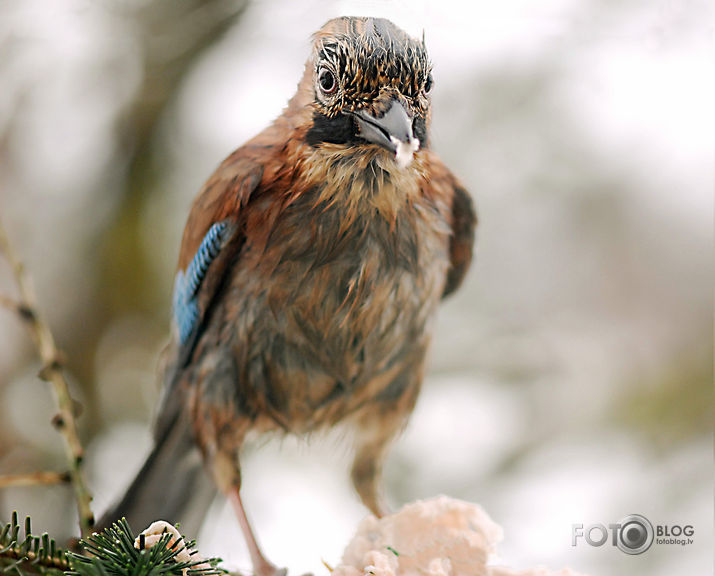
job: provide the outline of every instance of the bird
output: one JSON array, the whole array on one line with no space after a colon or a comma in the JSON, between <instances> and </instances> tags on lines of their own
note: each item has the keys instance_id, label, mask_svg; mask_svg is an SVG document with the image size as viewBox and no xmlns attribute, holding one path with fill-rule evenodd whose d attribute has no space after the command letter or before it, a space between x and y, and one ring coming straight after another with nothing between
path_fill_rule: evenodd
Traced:
<instances>
[{"instance_id":1,"label":"bird","mask_svg":"<svg viewBox=\"0 0 715 576\"><path fill-rule=\"evenodd\" d=\"M310 54L296 92L275 122L226 157L194 199L182 237L173 294L171 338L161 358L161 390L153 426L154 448L121 500L104 515L100 527L124 516L135 529L158 519L181 521L183 529L205 512L216 491L225 495L234 509L257 576L275 576L285 573L265 557L259 546L241 499L241 448L247 441L270 434L306 435L344 425L351 430L355 451L350 476L362 503L378 518L387 512L380 484L383 463L392 440L403 430L414 407L424 376L425 362L440 302L460 287L472 261L476 219L472 196L432 149L430 143L432 66L423 40L413 38L386 18L341 17L330 20L313 35ZM198 513L189 513L191 502L198 503Z\"/></svg>"}]
</instances>

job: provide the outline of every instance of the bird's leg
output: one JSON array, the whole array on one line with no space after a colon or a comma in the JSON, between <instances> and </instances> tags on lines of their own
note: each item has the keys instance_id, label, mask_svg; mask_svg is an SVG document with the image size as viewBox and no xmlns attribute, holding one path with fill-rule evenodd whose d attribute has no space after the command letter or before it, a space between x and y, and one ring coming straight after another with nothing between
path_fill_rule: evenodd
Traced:
<instances>
[{"instance_id":1,"label":"bird's leg","mask_svg":"<svg viewBox=\"0 0 715 576\"><path fill-rule=\"evenodd\" d=\"M234 406L230 405L229 417L233 417L233 429L229 426L216 427L224 423L216 415L223 416L222 412L209 413L214 419L198 420L204 425L198 427L199 432L210 430L214 439L204 451L204 456L207 460L216 485L233 507L237 519L253 565L253 576L285 576L286 572L285 568L278 568L264 556L253 532L241 500L241 473L240 450L249 425L247 420L239 418Z\"/></svg>"},{"instance_id":2,"label":"bird's leg","mask_svg":"<svg viewBox=\"0 0 715 576\"><path fill-rule=\"evenodd\" d=\"M355 454L351 472L351 478L354 486L362 502L379 519L390 512L384 500L381 485L383 463L390 443L402 427L405 418L391 410L387 411L379 409L358 422L355 444Z\"/></svg>"},{"instance_id":3,"label":"bird's leg","mask_svg":"<svg viewBox=\"0 0 715 576\"><path fill-rule=\"evenodd\" d=\"M358 442L351 474L353 484L364 505L378 518L384 516L388 511L382 495L380 484L383 462L390 437L375 439L371 442Z\"/></svg>"},{"instance_id":4,"label":"bird's leg","mask_svg":"<svg viewBox=\"0 0 715 576\"><path fill-rule=\"evenodd\" d=\"M235 486L228 492L228 497L234 509L252 560L253 570L255 576L284 576L287 572L285 568L279 569L275 565L265 558L259 546L249 522L240 497L240 486Z\"/></svg>"},{"instance_id":5,"label":"bird's leg","mask_svg":"<svg viewBox=\"0 0 715 576\"><path fill-rule=\"evenodd\" d=\"M409 364L398 374L369 408L356 420L355 454L351 474L353 484L364 505L378 518L385 516L390 510L385 503L380 485L383 465L390 443L404 427L415 404L422 377L421 360L413 364Z\"/></svg>"}]
</instances>

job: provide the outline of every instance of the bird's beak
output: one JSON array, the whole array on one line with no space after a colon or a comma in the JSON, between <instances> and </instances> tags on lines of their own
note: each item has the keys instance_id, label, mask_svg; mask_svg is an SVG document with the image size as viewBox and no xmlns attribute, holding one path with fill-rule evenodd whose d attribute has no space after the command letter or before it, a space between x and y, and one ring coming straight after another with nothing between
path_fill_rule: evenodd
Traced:
<instances>
[{"instance_id":1,"label":"bird's beak","mask_svg":"<svg viewBox=\"0 0 715 576\"><path fill-rule=\"evenodd\" d=\"M387 110L382 117L378 118L361 109L354 113L359 129L359 136L369 142L374 143L395 154L395 159L399 166L403 168L409 165L415 152L419 149L420 144L419 139L414 137L412 129L412 119L403 106L399 101L393 100Z\"/></svg>"}]
</instances>

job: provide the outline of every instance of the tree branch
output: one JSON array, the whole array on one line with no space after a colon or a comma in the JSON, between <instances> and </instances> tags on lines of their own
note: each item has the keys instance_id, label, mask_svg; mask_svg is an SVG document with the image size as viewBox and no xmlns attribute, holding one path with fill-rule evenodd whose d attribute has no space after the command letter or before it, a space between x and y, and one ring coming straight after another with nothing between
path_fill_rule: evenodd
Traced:
<instances>
[{"instance_id":1,"label":"tree branch","mask_svg":"<svg viewBox=\"0 0 715 576\"><path fill-rule=\"evenodd\" d=\"M34 473L22 474L0 475L0 489L11 487L20 487L55 484L59 484L71 482L71 475L67 472L39 471Z\"/></svg>"},{"instance_id":2,"label":"tree branch","mask_svg":"<svg viewBox=\"0 0 715 576\"><path fill-rule=\"evenodd\" d=\"M17 303L4 297L2 301L5 307L10 302L20 318L28 325L43 364L39 377L52 384L59 413L53 418L52 423L62 436L66 456L69 463L69 474L73 487L79 515L80 532L83 537L89 534L94 523L94 518L90 506L91 496L82 476L81 466L83 457L83 449L80 442L74 415L74 402L70 394L68 385L62 369L62 359L48 325L36 309L34 289L22 263L11 246L4 228L0 223L0 249L9 263L20 294L20 299Z\"/></svg>"}]
</instances>

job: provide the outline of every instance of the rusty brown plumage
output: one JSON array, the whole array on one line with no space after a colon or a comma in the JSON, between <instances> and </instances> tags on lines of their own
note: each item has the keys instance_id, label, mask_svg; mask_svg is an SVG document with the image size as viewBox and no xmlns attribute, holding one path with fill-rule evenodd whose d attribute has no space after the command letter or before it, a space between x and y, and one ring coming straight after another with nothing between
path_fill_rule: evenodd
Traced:
<instances>
[{"instance_id":1,"label":"rusty brown plumage","mask_svg":"<svg viewBox=\"0 0 715 576\"><path fill-rule=\"evenodd\" d=\"M277 573L261 555L245 516L239 494L241 478L238 453L248 435L271 432L305 434L343 422L355 429L355 457L351 478L364 504L378 516L385 510L377 483L388 444L404 426L418 396L436 311L441 299L458 288L471 262L475 217L470 196L429 146L431 68L424 46L384 19L344 18L331 21L314 36L313 50L297 92L282 115L272 125L229 156L212 175L194 201L183 236L174 297L174 332L164 358L162 397L155 426L156 449L118 508L111 513L143 518L137 510L142 484L162 485L156 468L173 466L195 444L216 486L233 501L259 576ZM163 514L178 521L181 508L165 506Z\"/></svg>"}]
</instances>

